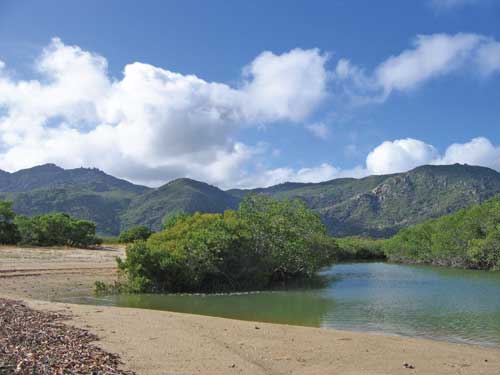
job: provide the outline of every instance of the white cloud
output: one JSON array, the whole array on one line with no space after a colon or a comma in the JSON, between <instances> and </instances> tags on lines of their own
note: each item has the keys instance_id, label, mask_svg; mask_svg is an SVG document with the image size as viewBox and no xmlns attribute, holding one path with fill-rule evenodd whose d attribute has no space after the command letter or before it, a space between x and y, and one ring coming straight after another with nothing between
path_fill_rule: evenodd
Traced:
<instances>
[{"instance_id":1,"label":"white cloud","mask_svg":"<svg viewBox=\"0 0 500 375\"><path fill-rule=\"evenodd\" d=\"M405 50L397 55L389 57L375 68L372 73L367 73L362 69L352 64L349 60L339 59L334 77L341 85L348 95L353 97L357 103L374 102L384 101L393 91L406 92L414 89L428 81L455 72L468 70L479 76L485 77L500 71L500 43L489 37L476 34L459 33L454 35L444 34L420 35L416 37L413 43L413 48Z\"/></svg>"},{"instance_id":2,"label":"white cloud","mask_svg":"<svg viewBox=\"0 0 500 375\"><path fill-rule=\"evenodd\" d=\"M358 178L375 174L387 174L405 172L419 166L427 164L438 165L459 163L489 167L500 172L500 146L495 146L487 138L479 137L465 143L455 143L447 147L444 154L440 154L437 148L420 140L409 138L383 142L372 150L367 156L364 166L359 165L350 169L344 169L338 168L328 163L324 163L316 167L296 169L290 168L280 168L258 171L247 180L242 180L242 186L257 187L264 187L286 182L318 182L345 177L353 177Z\"/></svg>"},{"instance_id":3,"label":"white cloud","mask_svg":"<svg viewBox=\"0 0 500 375\"><path fill-rule=\"evenodd\" d=\"M406 171L424 164L432 164L436 165L457 163L489 167L500 171L500 147L492 144L491 141L483 137L477 137L466 143L455 143L447 147L443 155L440 155L435 147L422 141L410 138L384 142L368 154L366 161L366 174L386 174Z\"/></svg>"},{"instance_id":4,"label":"white cloud","mask_svg":"<svg viewBox=\"0 0 500 375\"><path fill-rule=\"evenodd\" d=\"M330 130L327 125L321 122L317 122L319 123L315 123L307 125L306 124L306 129L310 131L312 135L320 139L325 140L330 136Z\"/></svg>"},{"instance_id":5,"label":"white cloud","mask_svg":"<svg viewBox=\"0 0 500 375\"><path fill-rule=\"evenodd\" d=\"M492 168L500 171L500 147L492 145L491 141L483 137L477 137L466 143L461 144L457 143L450 145L443 156L432 163L437 164L450 164L457 163L473 165L478 165Z\"/></svg>"},{"instance_id":6,"label":"white cloud","mask_svg":"<svg viewBox=\"0 0 500 375\"><path fill-rule=\"evenodd\" d=\"M473 34L458 34L451 36L444 34L436 34L429 36L418 36L414 43L414 49L407 50L396 56L391 57L376 68L375 75L376 81L383 87L386 94L394 90L404 91L412 89L430 79L440 75L444 75L462 66L464 62L470 55L473 48L477 46L481 38Z\"/></svg>"},{"instance_id":7,"label":"white cloud","mask_svg":"<svg viewBox=\"0 0 500 375\"><path fill-rule=\"evenodd\" d=\"M319 50L315 49L308 50L295 49L281 55L276 55L270 52L265 52L261 54L250 64L244 70L244 75L248 79L243 88L245 101L243 109L248 118L260 121L264 120L271 121L283 119L288 119L294 121L300 121L308 115L326 95L327 72L325 68L327 56L321 55Z\"/></svg>"},{"instance_id":8,"label":"white cloud","mask_svg":"<svg viewBox=\"0 0 500 375\"><path fill-rule=\"evenodd\" d=\"M314 183L325 181L337 178L348 177L355 177L357 178L366 176L366 169L359 166L351 169L340 169L328 163L323 163L318 166L294 169L289 167L258 170L252 175L239 181L242 187L266 187L287 182Z\"/></svg>"},{"instance_id":9,"label":"white cloud","mask_svg":"<svg viewBox=\"0 0 500 375\"><path fill-rule=\"evenodd\" d=\"M500 149L485 138L477 138L463 144L452 144L441 156L432 145L413 139L406 139L384 142L368 154L366 165L344 170L328 163L302 168L268 168L258 163L278 153L266 144L248 145L234 139L235 131L244 127L284 121L302 123L317 109L327 95L327 80L348 84L353 94L382 100L393 91L408 91L433 78L461 69L471 68L484 76L500 70L500 44L489 38L472 34L437 35L416 38L414 48L388 59L369 74L345 59L340 60L334 72L326 71L327 57L315 49L295 49L279 56L265 51L244 68L241 84L236 87L222 83L206 81L193 75L184 75L147 64L136 62L125 66L121 79L109 77L106 58L54 39L36 61L36 79L20 80L10 74L4 63L0 61L0 168L12 171L51 161L67 168L84 166L101 168L107 172L137 182L158 185L170 179L184 176L202 180L224 187L267 186L285 181L316 182L342 177L360 177L368 174L400 172L425 163L465 163L483 165L500 170ZM314 135L323 139L329 136L329 128L321 122L305 126Z\"/></svg>"},{"instance_id":10,"label":"white cloud","mask_svg":"<svg viewBox=\"0 0 500 375\"><path fill-rule=\"evenodd\" d=\"M408 138L404 139L384 142L369 153L366 159L366 165L368 174L386 174L404 171L411 169L419 165L426 164L438 157L437 150L432 146L418 140Z\"/></svg>"},{"instance_id":11,"label":"white cloud","mask_svg":"<svg viewBox=\"0 0 500 375\"><path fill-rule=\"evenodd\" d=\"M500 70L500 43L496 42L490 42L485 44L479 48L477 53L476 62L480 69L481 75L487 76L496 72Z\"/></svg>"},{"instance_id":12,"label":"white cloud","mask_svg":"<svg viewBox=\"0 0 500 375\"><path fill-rule=\"evenodd\" d=\"M193 75L184 75L139 62L126 65L121 80L113 79L108 75L106 59L96 54L85 51L76 46L68 46L56 37L35 62L38 79L16 80L0 66L0 169L15 170L46 162L54 162L64 167L95 166L113 174L139 182L157 184L175 177L187 176L223 185L246 175L245 163L262 152L262 147L246 145L233 139L234 132L242 126L249 126L278 121L302 121L317 108L325 96L327 76L325 65L327 58L315 49L308 50L296 49L281 55L265 52L260 55L245 68L241 87L232 87L223 83L208 82Z\"/></svg>"}]
</instances>

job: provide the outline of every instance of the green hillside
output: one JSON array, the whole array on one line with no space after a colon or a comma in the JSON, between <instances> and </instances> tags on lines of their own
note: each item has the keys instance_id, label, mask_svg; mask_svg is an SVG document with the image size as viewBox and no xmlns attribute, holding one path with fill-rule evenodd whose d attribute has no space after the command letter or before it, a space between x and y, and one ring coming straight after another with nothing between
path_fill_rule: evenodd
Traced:
<instances>
[{"instance_id":1,"label":"green hillside","mask_svg":"<svg viewBox=\"0 0 500 375\"><path fill-rule=\"evenodd\" d=\"M364 235L379 237L388 237L402 228L482 202L500 192L500 173L488 168L463 165L433 166L422 166L408 172L389 175L373 176L359 179L349 178L336 179L320 183L285 183L266 188L247 190L236 189L225 191L205 183L185 178L172 181L156 189L140 186L111 176L99 170L82 168L65 170L52 164L48 164L12 173L0 172L0 199L13 199L15 212L27 215L61 211L77 217L95 221L100 234L116 234L128 227L141 224L157 230L166 216L178 212L218 212L237 207L242 198L249 193L269 195L277 199L299 198L320 215L330 234L335 236Z\"/></svg>"},{"instance_id":2,"label":"green hillside","mask_svg":"<svg viewBox=\"0 0 500 375\"><path fill-rule=\"evenodd\" d=\"M98 232L102 234L117 234L120 230L119 214L127 208L133 198L152 189L142 186L136 185L124 180L113 177L97 169L90 169L82 168L66 170L52 164L46 164L12 173L4 172L0 174L0 198L14 201L13 207L16 213L31 216L44 213L55 212L64 212L78 218L87 219L96 222Z\"/></svg>"},{"instance_id":3,"label":"green hillside","mask_svg":"<svg viewBox=\"0 0 500 375\"><path fill-rule=\"evenodd\" d=\"M360 179L339 179L317 184L309 184L278 190L274 187L260 191L278 198L301 198L321 216L333 236L360 235L378 237L386 237L396 233L399 229L482 202L500 192L500 173L488 168L455 164L446 166L422 166L408 172L390 175L372 176Z\"/></svg>"},{"instance_id":4,"label":"green hillside","mask_svg":"<svg viewBox=\"0 0 500 375\"><path fill-rule=\"evenodd\" d=\"M224 210L236 208L241 200L213 186L197 181L185 178L181 178L170 182L155 190L152 190L135 198L131 203L127 210L121 215L121 225L123 229L136 225L144 225L153 230L159 230L164 219L170 214L178 212L195 213L193 212L214 213L224 212Z\"/></svg>"}]
</instances>

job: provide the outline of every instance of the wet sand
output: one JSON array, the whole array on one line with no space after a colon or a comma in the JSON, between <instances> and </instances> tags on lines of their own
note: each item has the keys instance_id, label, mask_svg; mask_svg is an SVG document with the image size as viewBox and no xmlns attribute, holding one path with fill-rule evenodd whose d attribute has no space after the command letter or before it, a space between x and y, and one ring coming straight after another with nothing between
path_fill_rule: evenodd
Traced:
<instances>
[{"instance_id":1,"label":"wet sand","mask_svg":"<svg viewBox=\"0 0 500 375\"><path fill-rule=\"evenodd\" d=\"M111 247L103 251L60 249L55 250L0 248L0 296L22 299L35 309L62 310L74 314L70 324L90 330L101 338L97 344L105 350L119 354L125 363L124 367L143 375L234 374L312 374L340 374L344 375L363 374L385 375L396 374L477 374L500 375L500 349L401 337L349 332L335 330L260 323L150 310L55 303L46 300L60 299L77 293L84 295L92 290L95 280L112 281L115 277L114 256L123 256L123 248ZM415 368L404 367L405 363Z\"/></svg>"}]
</instances>

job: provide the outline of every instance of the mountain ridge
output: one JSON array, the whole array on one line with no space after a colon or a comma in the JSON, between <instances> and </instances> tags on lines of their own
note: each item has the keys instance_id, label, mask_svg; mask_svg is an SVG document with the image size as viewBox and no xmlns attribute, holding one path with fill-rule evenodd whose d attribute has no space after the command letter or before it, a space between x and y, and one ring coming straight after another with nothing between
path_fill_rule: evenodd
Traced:
<instances>
[{"instance_id":1,"label":"mountain ridge","mask_svg":"<svg viewBox=\"0 0 500 375\"><path fill-rule=\"evenodd\" d=\"M66 212L74 216L95 221L101 234L115 234L133 225L145 225L154 230L159 230L165 217L176 212L219 212L235 208L247 193L266 194L277 199L296 198L303 200L308 206L320 215L330 234L338 236L357 235L384 237L394 234L401 228L481 202L500 192L500 173L490 168L457 164L451 165L424 165L406 172L383 175L374 175L361 178L342 178L316 183L288 182L263 188L223 190L207 183L187 178L178 178L156 188L139 185L111 176L96 168L63 169L54 164L46 164L11 173L0 171L0 198L14 200L14 209L17 213L31 215L55 211Z\"/></svg>"}]
</instances>

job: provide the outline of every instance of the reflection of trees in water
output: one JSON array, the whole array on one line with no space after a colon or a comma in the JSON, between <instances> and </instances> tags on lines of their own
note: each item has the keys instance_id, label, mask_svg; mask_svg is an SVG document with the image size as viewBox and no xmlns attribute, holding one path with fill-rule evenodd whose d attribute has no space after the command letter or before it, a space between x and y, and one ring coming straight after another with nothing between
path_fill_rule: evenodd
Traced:
<instances>
[{"instance_id":1,"label":"reflection of trees in water","mask_svg":"<svg viewBox=\"0 0 500 375\"><path fill-rule=\"evenodd\" d=\"M306 290L289 290L285 291L259 292L223 295L124 295L114 297L117 305L122 306L156 309L238 319L312 326L319 327L325 315L336 306L334 300L323 295L320 291Z\"/></svg>"},{"instance_id":2,"label":"reflection of trees in water","mask_svg":"<svg viewBox=\"0 0 500 375\"><path fill-rule=\"evenodd\" d=\"M280 290L252 293L209 295L130 295L110 297L113 305L158 309L239 319L367 331L369 330L413 336L421 336L451 340L500 344L500 313L499 286L500 273L480 271L468 271L425 266L414 266L374 263L339 265L323 273L323 277L307 283L289 284Z\"/></svg>"},{"instance_id":3,"label":"reflection of trees in water","mask_svg":"<svg viewBox=\"0 0 500 375\"><path fill-rule=\"evenodd\" d=\"M468 281L475 280L482 282L488 282L494 284L496 287L500 286L500 272L496 271L489 271L469 269L462 269L458 268L444 267L429 265L406 265L406 267L413 269L420 273L432 274L437 277L441 278L452 279L462 279L466 278Z\"/></svg>"}]
</instances>

